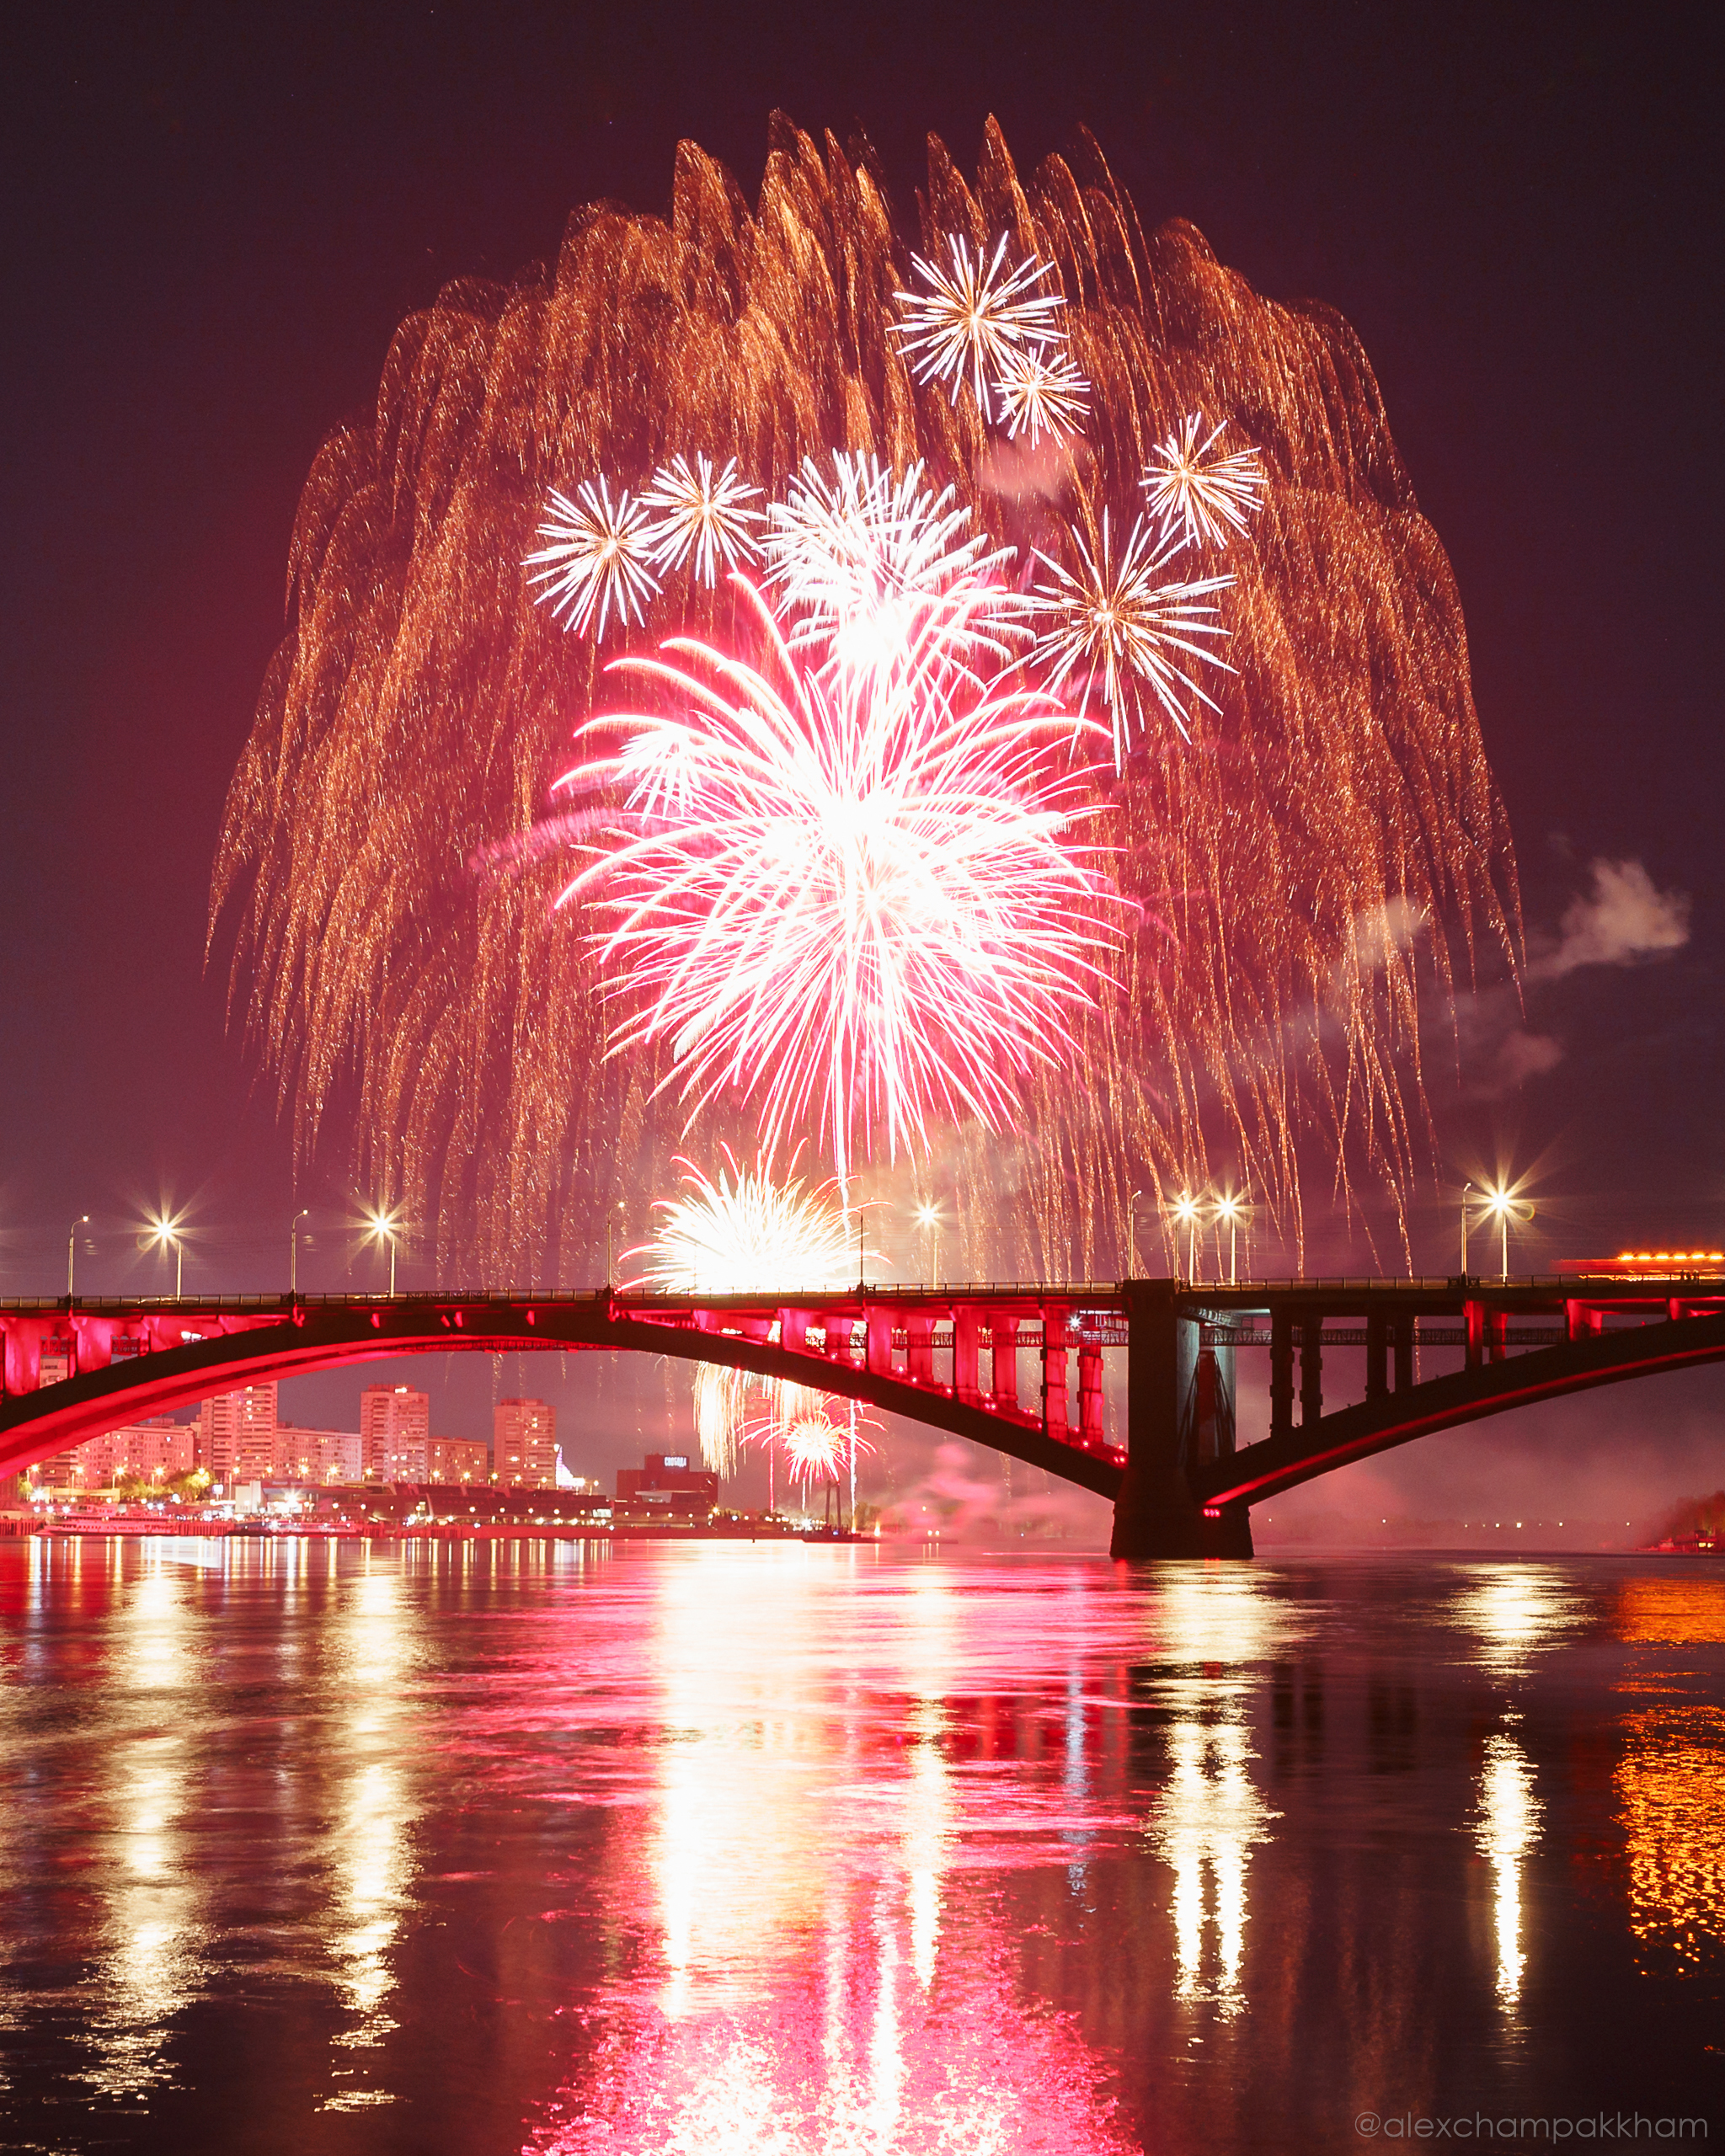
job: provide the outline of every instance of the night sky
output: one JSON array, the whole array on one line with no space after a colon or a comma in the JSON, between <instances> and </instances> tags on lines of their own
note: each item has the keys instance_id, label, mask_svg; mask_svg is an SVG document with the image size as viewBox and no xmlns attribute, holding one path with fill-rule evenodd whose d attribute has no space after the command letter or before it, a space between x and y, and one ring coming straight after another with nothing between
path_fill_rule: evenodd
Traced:
<instances>
[{"instance_id":1,"label":"night sky","mask_svg":"<svg viewBox=\"0 0 1725 2156\"><path fill-rule=\"evenodd\" d=\"M1717 998L1725 878L1721 859L1716 621L1719 227L1714 41L1701 9L957 8L11 8L0 47L8 298L4 330L0 937L0 1294L61 1293L71 1220L91 1214L80 1291L164 1284L131 1230L158 1198L194 1208L187 1287L285 1285L288 1214L315 1208L302 1285L371 1282L337 1226L353 1208L339 1172L294 1183L289 1139L225 1019L225 948L206 969L204 913L222 798L282 616L286 550L298 490L321 437L371 399L396 323L457 275L502 276L554 255L569 210L597 196L663 212L678 138L692 136L756 189L775 106L808 129L868 132L905 214L933 131L968 170L991 111L1024 169L1091 126L1147 225L1183 215L1261 291L1328 301L1356 327L1376 368L1402 458L1459 577L1485 734L1515 833L1533 963L1522 1013L1500 1004L1467 1027L1460 1072L1434 1089L1449 1173L1538 1164L1539 1217L1525 1261L1725 1235ZM1621 1424L1680 1434L1657 1470L1677 1488L1725 1480L1725 1390L1706 1374L1413 1449L1391 1470L1402 1490L1503 1452L1545 1460L1558 1423L1603 1458ZM1640 862L1653 940L1680 945L1639 958L1622 921L1579 914L1596 860ZM1433 1190L1417 1225L1416 1262L1454 1269L1452 1208ZM473 1419L467 1385L443 1419Z\"/></svg>"}]
</instances>

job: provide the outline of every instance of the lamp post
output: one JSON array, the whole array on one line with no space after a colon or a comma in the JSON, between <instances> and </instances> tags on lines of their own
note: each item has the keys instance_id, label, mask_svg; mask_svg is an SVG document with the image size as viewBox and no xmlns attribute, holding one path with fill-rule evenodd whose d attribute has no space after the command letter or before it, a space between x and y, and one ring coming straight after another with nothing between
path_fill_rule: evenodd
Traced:
<instances>
[{"instance_id":1,"label":"lamp post","mask_svg":"<svg viewBox=\"0 0 1725 2156\"><path fill-rule=\"evenodd\" d=\"M368 1238L375 1242L387 1243L389 1254L388 1294L393 1299L396 1292L396 1262L398 1216L377 1209L369 1215Z\"/></svg>"},{"instance_id":2,"label":"lamp post","mask_svg":"<svg viewBox=\"0 0 1725 2156\"><path fill-rule=\"evenodd\" d=\"M178 1219L159 1215L151 1225L150 1239L158 1247L172 1246L175 1257L175 1300L180 1299L182 1292L184 1246Z\"/></svg>"},{"instance_id":3,"label":"lamp post","mask_svg":"<svg viewBox=\"0 0 1725 2156\"><path fill-rule=\"evenodd\" d=\"M78 1225L88 1225L89 1215L81 1215L72 1225L68 1239L68 1279L67 1297L70 1303L74 1293L76 1240Z\"/></svg>"},{"instance_id":4,"label":"lamp post","mask_svg":"<svg viewBox=\"0 0 1725 2156\"><path fill-rule=\"evenodd\" d=\"M1196 1279L1195 1238L1200 1204L1187 1192L1183 1192L1172 1209L1177 1223L1183 1224L1188 1228L1188 1244L1186 1278L1189 1282ZM1176 1255L1178 1262L1178 1230L1177 1227Z\"/></svg>"},{"instance_id":5,"label":"lamp post","mask_svg":"<svg viewBox=\"0 0 1725 2156\"><path fill-rule=\"evenodd\" d=\"M1135 1209L1137 1203L1143 1194L1141 1189L1133 1188L1129 1198L1128 1242L1129 1271L1131 1277L1137 1278L1138 1262L1135 1239Z\"/></svg>"},{"instance_id":6,"label":"lamp post","mask_svg":"<svg viewBox=\"0 0 1725 2156\"><path fill-rule=\"evenodd\" d=\"M1468 1228L1467 1200L1474 1187L1469 1180L1463 1185L1460 1209L1461 1227L1461 1273L1464 1282L1468 1276Z\"/></svg>"},{"instance_id":7,"label":"lamp post","mask_svg":"<svg viewBox=\"0 0 1725 2156\"><path fill-rule=\"evenodd\" d=\"M607 1245L606 1280L605 1285L608 1288L612 1284L613 1262L613 1236L617 1214L621 1214L624 1209L624 1201L619 1199L606 1215Z\"/></svg>"},{"instance_id":8,"label":"lamp post","mask_svg":"<svg viewBox=\"0 0 1725 2156\"><path fill-rule=\"evenodd\" d=\"M309 1209L302 1209L293 1216L290 1227L291 1246L290 1282L291 1295L297 1295L297 1239L300 1222L308 1217Z\"/></svg>"},{"instance_id":9,"label":"lamp post","mask_svg":"<svg viewBox=\"0 0 1725 2156\"><path fill-rule=\"evenodd\" d=\"M938 1287L938 1211L933 1205L925 1203L918 1207L916 1218L927 1233L931 1268L930 1285Z\"/></svg>"},{"instance_id":10,"label":"lamp post","mask_svg":"<svg viewBox=\"0 0 1725 2156\"><path fill-rule=\"evenodd\" d=\"M1243 1210L1242 1200L1230 1194L1217 1199L1216 1212L1218 1221L1226 1223L1229 1231L1229 1283L1231 1286L1237 1284L1237 1236L1239 1222Z\"/></svg>"},{"instance_id":11,"label":"lamp post","mask_svg":"<svg viewBox=\"0 0 1725 2156\"><path fill-rule=\"evenodd\" d=\"M1507 1283L1509 1278L1508 1260L1509 1225L1513 1216L1524 1224L1535 1218L1536 1208L1528 1203L1524 1211L1519 1209L1514 1191L1501 1183L1485 1195L1486 1213L1497 1219L1500 1226L1501 1241L1500 1280Z\"/></svg>"}]
</instances>

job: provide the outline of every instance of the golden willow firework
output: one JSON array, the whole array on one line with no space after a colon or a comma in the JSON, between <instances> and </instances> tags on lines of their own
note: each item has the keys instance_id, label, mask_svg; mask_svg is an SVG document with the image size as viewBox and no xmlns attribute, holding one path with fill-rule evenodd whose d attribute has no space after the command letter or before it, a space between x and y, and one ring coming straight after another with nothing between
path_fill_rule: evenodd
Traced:
<instances>
[{"instance_id":1,"label":"golden willow firework","mask_svg":"<svg viewBox=\"0 0 1725 2156\"><path fill-rule=\"evenodd\" d=\"M1093 147L1022 183L992 124L973 189L936 142L915 233L897 231L872 158L777 122L756 207L693 145L680 148L669 222L601 206L574 216L554 273L453 285L397 334L373 415L332 435L308 478L289 558L289 623L232 789L212 886L212 929L232 910L235 991L308 1152L352 1114L363 1184L438 1223L440 1247L494 1278L588 1278L609 1212L665 1187L672 1152L749 1142L747 1120L717 1103L688 1134L648 1054L607 1059L592 921L553 905L567 867L540 824L576 727L605 703L601 660L681 632L723 641L733 627L725 541L766 532L716 502L751 511L841 452L926 477L1027 563L1115 568L1148 497L1202 547L1223 539L1233 586L1217 596L1227 659L1188 707L1189 745L1155 713L1105 808L1123 886L1140 920L1071 1066L1032 1080L1012 1144L961 1124L940 1145L961 1176L960 1267L1109 1273L1125 1266L1132 1187L1197 1186L1224 1162L1298 1239L1302 1149L1402 1196L1423 1160L1418 1001L1517 941L1513 860L1471 700L1465 632L1447 559L1415 504L1359 341L1329 310L1262 300L1181 222L1147 237ZM953 280L1046 264L1029 296L1058 301L1059 349L1034 336L1001 352L980 392L959 365L921 382L904 329L917 259ZM587 525L615 528L658 590L611 610L606 641L563 632L531 579L567 569ZM1234 487L1195 490L1189 474L1217 424ZM597 618L579 573L558 595ZM604 474L629 500L580 494ZM473 873L514 851L514 873Z\"/></svg>"}]
</instances>

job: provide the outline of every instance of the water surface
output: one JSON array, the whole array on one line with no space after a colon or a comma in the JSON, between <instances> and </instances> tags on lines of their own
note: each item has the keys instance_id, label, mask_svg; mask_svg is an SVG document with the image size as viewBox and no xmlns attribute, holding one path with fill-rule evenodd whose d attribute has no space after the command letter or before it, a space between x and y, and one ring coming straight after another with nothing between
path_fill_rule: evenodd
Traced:
<instances>
[{"instance_id":1,"label":"water surface","mask_svg":"<svg viewBox=\"0 0 1725 2156\"><path fill-rule=\"evenodd\" d=\"M234 1545L0 1542L0 2146L21 2150L692 2152L725 2156L1348 2148L1420 2116L1687 2117L1725 2130L1725 1572L1671 1561L1317 1560L1118 1570L1100 1561L899 1556L872 1547Z\"/></svg>"}]
</instances>

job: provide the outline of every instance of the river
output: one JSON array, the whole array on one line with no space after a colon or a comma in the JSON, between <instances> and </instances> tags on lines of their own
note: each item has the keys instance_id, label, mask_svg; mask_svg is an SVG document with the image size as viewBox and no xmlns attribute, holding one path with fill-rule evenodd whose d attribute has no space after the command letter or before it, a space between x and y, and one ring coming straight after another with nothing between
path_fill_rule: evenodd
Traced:
<instances>
[{"instance_id":1,"label":"river","mask_svg":"<svg viewBox=\"0 0 1725 2156\"><path fill-rule=\"evenodd\" d=\"M13 2151L547 2153L547 2156L908 2156L1346 2148L1390 2139L1502 2138L1502 2121L1568 2121L1567 2137L1664 2146L1683 2119L1725 2132L1725 1571L1705 1561L1345 1558L1120 1570L1095 1558L919 1553L880 1547L42 1541L0 1542L0 2144Z\"/></svg>"}]
</instances>

